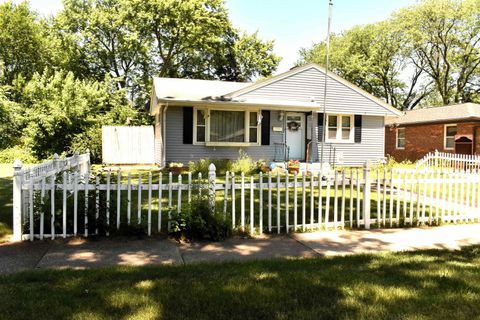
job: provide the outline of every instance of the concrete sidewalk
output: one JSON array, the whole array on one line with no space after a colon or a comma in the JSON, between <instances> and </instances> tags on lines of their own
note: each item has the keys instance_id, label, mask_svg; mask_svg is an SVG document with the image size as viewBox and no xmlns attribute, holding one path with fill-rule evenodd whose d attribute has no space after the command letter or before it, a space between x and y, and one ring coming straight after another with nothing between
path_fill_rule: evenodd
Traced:
<instances>
[{"instance_id":1,"label":"concrete sidewalk","mask_svg":"<svg viewBox=\"0 0 480 320\"><path fill-rule=\"evenodd\" d=\"M26 270L50 268L74 268L79 269L120 265L138 266L143 265L187 264L205 262L238 261L266 259L278 257L304 258L323 255L345 255L349 254L424 249L458 249L462 246L480 243L480 223L469 225L458 225L404 229L380 229L369 231L347 231L304 233L287 236L267 236L250 239L235 238L222 242L199 242L191 244L179 244L172 240L163 238L134 239L130 238L87 239L77 239L0 244L0 273L10 273Z\"/></svg>"}]
</instances>

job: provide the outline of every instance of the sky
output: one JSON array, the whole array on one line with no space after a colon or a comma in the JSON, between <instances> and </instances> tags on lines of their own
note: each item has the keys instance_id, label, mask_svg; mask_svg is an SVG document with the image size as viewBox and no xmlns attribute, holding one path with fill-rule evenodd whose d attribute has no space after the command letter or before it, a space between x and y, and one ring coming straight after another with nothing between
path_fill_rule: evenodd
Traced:
<instances>
[{"instance_id":1,"label":"sky","mask_svg":"<svg viewBox=\"0 0 480 320\"><path fill-rule=\"evenodd\" d=\"M274 52L283 58L276 72L282 72L290 69L299 58L298 51L302 48L306 48L325 39L327 32L328 0L225 0L233 26L250 33L257 32L262 39L275 40ZM403 7L415 4L418 0L333 0L331 32L338 33L360 24L366 24L383 20L389 17L391 13ZM31 7L42 15L49 15L54 14L62 9L62 0L30 0ZM1 4L7 0L0 0ZM14 0L19 3L22 0Z\"/></svg>"}]
</instances>

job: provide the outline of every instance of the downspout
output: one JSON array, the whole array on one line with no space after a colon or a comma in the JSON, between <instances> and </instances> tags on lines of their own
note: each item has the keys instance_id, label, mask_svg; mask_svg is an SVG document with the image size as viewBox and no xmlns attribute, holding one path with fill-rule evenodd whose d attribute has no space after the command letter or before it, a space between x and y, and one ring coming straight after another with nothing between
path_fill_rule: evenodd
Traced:
<instances>
[{"instance_id":1,"label":"downspout","mask_svg":"<svg viewBox=\"0 0 480 320\"><path fill-rule=\"evenodd\" d=\"M168 108L168 102L167 102L163 110L162 119L163 128L162 126L163 133L162 146L162 162L161 166L162 168L166 166L166 112Z\"/></svg>"}]
</instances>

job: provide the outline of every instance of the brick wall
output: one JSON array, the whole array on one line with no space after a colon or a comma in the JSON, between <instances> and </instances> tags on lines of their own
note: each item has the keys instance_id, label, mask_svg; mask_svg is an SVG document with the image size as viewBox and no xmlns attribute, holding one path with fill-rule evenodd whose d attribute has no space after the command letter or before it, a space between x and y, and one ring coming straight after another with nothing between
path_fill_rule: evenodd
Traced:
<instances>
[{"instance_id":1,"label":"brick wall","mask_svg":"<svg viewBox=\"0 0 480 320\"><path fill-rule=\"evenodd\" d=\"M385 156L391 155L398 161L408 160L415 161L421 158L426 154L437 150L441 152L455 152L452 150L444 149L444 123L440 124L429 124L405 126L405 149L396 149L396 129L386 126L385 131ZM480 122L468 122L464 123L457 123L457 135L473 135L475 138L475 127L480 126ZM476 139L474 148L475 154L480 154L480 129L477 129Z\"/></svg>"}]
</instances>

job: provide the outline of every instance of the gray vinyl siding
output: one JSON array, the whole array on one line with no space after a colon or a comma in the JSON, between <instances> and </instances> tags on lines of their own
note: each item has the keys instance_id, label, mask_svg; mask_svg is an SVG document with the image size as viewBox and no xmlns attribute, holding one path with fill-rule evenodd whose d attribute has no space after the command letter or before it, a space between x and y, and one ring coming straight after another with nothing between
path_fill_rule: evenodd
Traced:
<instances>
[{"instance_id":1,"label":"gray vinyl siding","mask_svg":"<svg viewBox=\"0 0 480 320\"><path fill-rule=\"evenodd\" d=\"M282 122L278 120L278 111L271 111L270 128L270 145L266 146L240 147L208 147L201 145L183 144L183 112L182 107L169 107L166 112L166 162L181 162L186 164L190 161L196 161L203 158L216 159L229 159L234 160L238 158L240 149L246 152L252 159L257 160L262 159L266 161L273 161L275 154L275 143L283 143L283 132L272 132L272 126L282 126Z\"/></svg>"},{"instance_id":2,"label":"gray vinyl siding","mask_svg":"<svg viewBox=\"0 0 480 320\"><path fill-rule=\"evenodd\" d=\"M303 71L265 86L257 88L252 91L239 95L236 99L268 99L290 101L299 101L311 103L313 98L319 105L319 109L323 104L324 83L325 79L324 73L312 67ZM327 112L340 113L370 115L394 115L393 112L380 105L340 82L330 77L327 82L327 99L326 108Z\"/></svg>"},{"instance_id":3,"label":"gray vinyl siding","mask_svg":"<svg viewBox=\"0 0 480 320\"><path fill-rule=\"evenodd\" d=\"M385 138L384 121L384 117L376 116L362 116L362 132L361 143L325 143L323 155L324 162L333 162L335 153L337 156L339 152L343 152L344 166L360 166L364 165L366 161L372 161L384 158L384 144ZM317 153L316 161L319 161L321 147L317 140L318 134L318 127L314 126L315 130L314 141L316 145ZM317 121L316 114L313 120Z\"/></svg>"}]
</instances>

